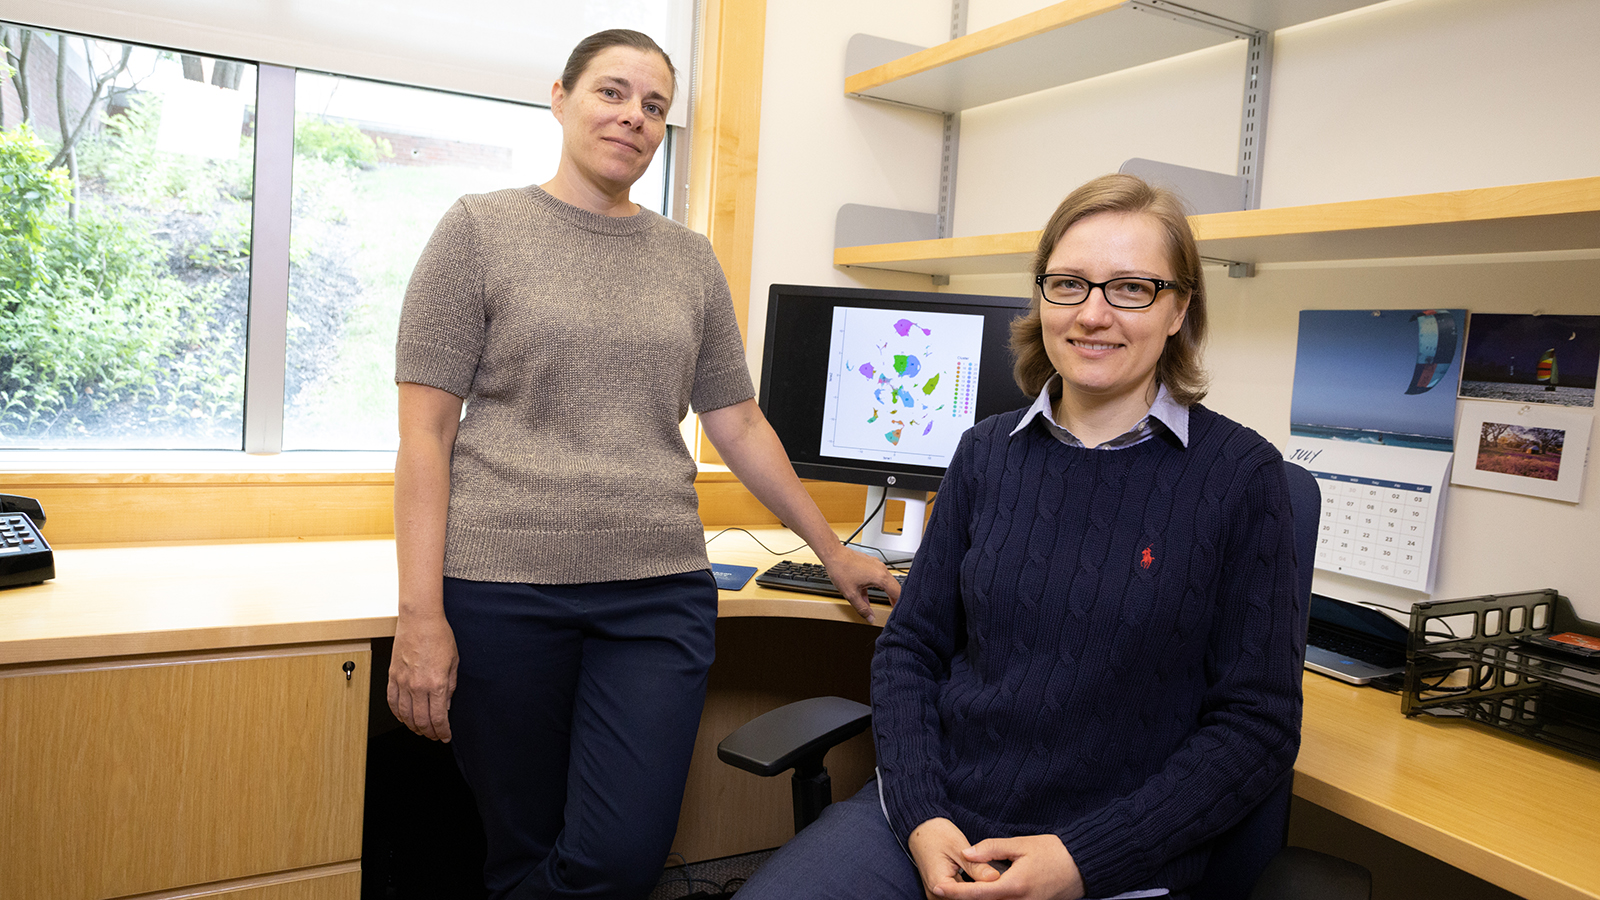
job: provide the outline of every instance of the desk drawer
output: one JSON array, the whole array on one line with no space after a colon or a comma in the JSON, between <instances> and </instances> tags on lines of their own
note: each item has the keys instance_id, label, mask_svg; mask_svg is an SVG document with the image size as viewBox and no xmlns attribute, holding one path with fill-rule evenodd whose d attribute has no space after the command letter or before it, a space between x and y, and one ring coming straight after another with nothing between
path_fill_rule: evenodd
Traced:
<instances>
[{"instance_id":1,"label":"desk drawer","mask_svg":"<svg viewBox=\"0 0 1600 900\"><path fill-rule=\"evenodd\" d=\"M359 859L370 648L363 643L258 649L0 669L0 896L43 900L95 900L247 877ZM335 896L291 892L285 898Z\"/></svg>"}]
</instances>

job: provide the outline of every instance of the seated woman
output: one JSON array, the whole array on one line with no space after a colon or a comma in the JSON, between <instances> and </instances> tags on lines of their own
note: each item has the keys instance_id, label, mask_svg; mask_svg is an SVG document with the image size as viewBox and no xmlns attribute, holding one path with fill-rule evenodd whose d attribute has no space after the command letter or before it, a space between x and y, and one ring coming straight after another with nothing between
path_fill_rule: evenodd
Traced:
<instances>
[{"instance_id":1,"label":"seated woman","mask_svg":"<svg viewBox=\"0 0 1600 900\"><path fill-rule=\"evenodd\" d=\"M987 419L965 434L952 459L923 545L873 658L872 695L879 778L791 841L740 892L740 897L1047 898L1185 895L1204 873L1210 843L1272 790L1293 766L1299 742L1303 641L1287 487L1279 453L1258 434L1197 404L1204 392L1198 353L1205 335L1204 289L1197 247L1177 199L1130 176L1112 175L1088 183L1064 199L1041 236L1033 267L1036 285L1031 311L1012 326L1016 377L1034 406Z\"/></svg>"}]
</instances>

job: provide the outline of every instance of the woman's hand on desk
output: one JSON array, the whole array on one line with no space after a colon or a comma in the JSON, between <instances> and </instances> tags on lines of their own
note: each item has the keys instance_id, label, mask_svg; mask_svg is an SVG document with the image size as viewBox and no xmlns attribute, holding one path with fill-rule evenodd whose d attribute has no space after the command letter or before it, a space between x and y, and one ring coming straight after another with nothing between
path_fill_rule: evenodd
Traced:
<instances>
[{"instance_id":1,"label":"woman's hand on desk","mask_svg":"<svg viewBox=\"0 0 1600 900\"><path fill-rule=\"evenodd\" d=\"M870 623L875 623L875 616L866 593L868 587L876 586L889 596L892 604L897 601L900 593L900 583L881 561L845 547L836 542L826 558L822 559L829 576L844 596L863 618Z\"/></svg>"},{"instance_id":2,"label":"woman's hand on desk","mask_svg":"<svg viewBox=\"0 0 1600 900\"><path fill-rule=\"evenodd\" d=\"M452 629L441 613L437 616L401 616L397 622L387 690L388 705L395 716L412 731L431 739L448 742L451 737L448 716L450 701L456 686L458 657Z\"/></svg>"},{"instance_id":3,"label":"woman's hand on desk","mask_svg":"<svg viewBox=\"0 0 1600 900\"><path fill-rule=\"evenodd\" d=\"M899 583L889 572L883 562L844 548L795 474L782 445L753 398L740 403L700 413L700 423L730 469L761 503L773 512L815 551L834 583L859 614L870 623L876 621L865 589L876 585L894 601L899 597Z\"/></svg>"}]
</instances>

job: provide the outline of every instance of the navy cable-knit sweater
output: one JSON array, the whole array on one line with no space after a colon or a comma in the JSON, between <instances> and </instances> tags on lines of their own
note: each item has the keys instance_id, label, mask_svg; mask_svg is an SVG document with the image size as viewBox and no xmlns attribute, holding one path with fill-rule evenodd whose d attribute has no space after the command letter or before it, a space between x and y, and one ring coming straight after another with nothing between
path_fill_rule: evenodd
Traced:
<instances>
[{"instance_id":1,"label":"navy cable-knit sweater","mask_svg":"<svg viewBox=\"0 0 1600 900\"><path fill-rule=\"evenodd\" d=\"M928 818L949 817L969 840L1048 833L1058 834L1078 865L1090 897L1161 886L1180 892L1200 879L1210 839L1238 820L1291 769L1298 749L1303 646L1288 492L1278 451L1256 433L1198 405L1191 408L1188 448L1164 435L1115 451L1069 447L1047 434L1040 419L1011 437L1022 411L991 417L964 435L945 477L927 534L873 659L872 698L881 787L891 826L902 842Z\"/></svg>"}]
</instances>

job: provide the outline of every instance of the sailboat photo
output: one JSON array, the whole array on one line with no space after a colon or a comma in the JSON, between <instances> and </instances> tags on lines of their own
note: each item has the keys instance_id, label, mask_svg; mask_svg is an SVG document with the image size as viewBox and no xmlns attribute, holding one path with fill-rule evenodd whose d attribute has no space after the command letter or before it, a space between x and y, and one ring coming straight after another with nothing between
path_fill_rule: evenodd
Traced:
<instances>
[{"instance_id":1,"label":"sailboat photo","mask_svg":"<svg viewBox=\"0 0 1600 900\"><path fill-rule=\"evenodd\" d=\"M1545 351L1541 356L1538 366L1536 379L1538 383L1544 385L1544 391L1555 391L1559 383L1558 369L1555 350L1552 348Z\"/></svg>"}]
</instances>

